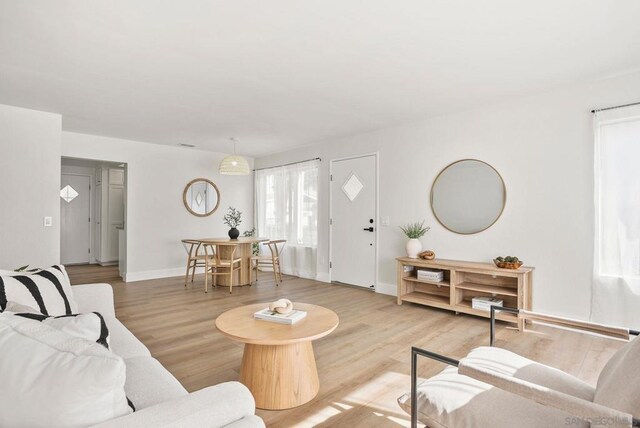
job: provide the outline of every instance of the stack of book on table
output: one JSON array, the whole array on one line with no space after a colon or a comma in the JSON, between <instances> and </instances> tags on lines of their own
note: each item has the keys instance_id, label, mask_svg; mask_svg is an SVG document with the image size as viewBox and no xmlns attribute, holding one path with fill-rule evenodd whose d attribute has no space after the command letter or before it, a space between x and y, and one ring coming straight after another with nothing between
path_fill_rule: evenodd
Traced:
<instances>
[{"instance_id":1,"label":"stack of book on table","mask_svg":"<svg viewBox=\"0 0 640 428\"><path fill-rule=\"evenodd\" d=\"M439 282L443 281L444 277L444 275L443 271L429 270L417 270L417 279L422 280L434 282Z\"/></svg>"},{"instance_id":2,"label":"stack of book on table","mask_svg":"<svg viewBox=\"0 0 640 428\"><path fill-rule=\"evenodd\" d=\"M491 297L473 297L472 300L472 308L480 310L489 311L491 306L503 306L503 300Z\"/></svg>"},{"instance_id":3,"label":"stack of book on table","mask_svg":"<svg viewBox=\"0 0 640 428\"><path fill-rule=\"evenodd\" d=\"M254 318L256 319L268 321L283 324L294 324L307 316L307 311L293 310L286 314L280 314L267 308L254 313Z\"/></svg>"}]
</instances>

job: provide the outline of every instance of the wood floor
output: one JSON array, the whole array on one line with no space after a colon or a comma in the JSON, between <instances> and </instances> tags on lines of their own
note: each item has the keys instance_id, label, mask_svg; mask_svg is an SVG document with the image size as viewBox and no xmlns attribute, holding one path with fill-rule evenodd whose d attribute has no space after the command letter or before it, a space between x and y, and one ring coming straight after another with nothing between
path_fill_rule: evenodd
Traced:
<instances>
[{"instance_id":1,"label":"wood floor","mask_svg":"<svg viewBox=\"0 0 640 428\"><path fill-rule=\"evenodd\" d=\"M285 296L295 302L313 303L333 309L340 316L340 325L332 334L314 343L321 386L318 396L308 404L285 411L256 411L269 427L388 427L409 426L408 417L397 405L396 398L409 389L410 347L414 345L460 359L472 348L488 344L489 320L409 304L397 305L394 298L365 290L288 277L280 287L276 287L270 274L262 273L257 286L236 288L231 296L226 288L219 288L205 294L202 287L203 277L196 277L195 285L185 288L181 277L124 284L117 276L117 268L103 268L91 266L68 267L72 284L106 282L114 286L117 317L150 349L153 355L190 391L238 378L243 346L222 336L214 326L214 319L224 311L241 305L272 301ZM520 333L500 323L497 330L497 345L566 371L594 385L601 368L622 343L607 339L536 325L532 331ZM428 377L442 369L442 364L420 359L419 377Z\"/></svg>"}]
</instances>

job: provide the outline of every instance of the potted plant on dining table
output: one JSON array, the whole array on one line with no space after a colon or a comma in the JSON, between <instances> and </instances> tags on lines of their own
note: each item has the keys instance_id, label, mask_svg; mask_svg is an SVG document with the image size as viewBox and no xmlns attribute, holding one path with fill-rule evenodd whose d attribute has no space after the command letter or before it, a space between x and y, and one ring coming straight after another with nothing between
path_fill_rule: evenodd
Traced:
<instances>
[{"instance_id":1,"label":"potted plant on dining table","mask_svg":"<svg viewBox=\"0 0 640 428\"><path fill-rule=\"evenodd\" d=\"M231 240L235 240L239 238L240 233L237 227L241 224L242 220L241 218L242 212L233 207L229 207L227 213L223 218L223 223L230 227L228 234Z\"/></svg>"}]
</instances>

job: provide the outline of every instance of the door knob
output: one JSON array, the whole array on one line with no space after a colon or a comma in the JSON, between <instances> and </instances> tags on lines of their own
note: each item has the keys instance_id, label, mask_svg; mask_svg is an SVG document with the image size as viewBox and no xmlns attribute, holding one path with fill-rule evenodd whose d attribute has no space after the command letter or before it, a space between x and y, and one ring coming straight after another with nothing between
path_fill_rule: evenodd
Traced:
<instances>
[{"instance_id":1,"label":"door knob","mask_svg":"<svg viewBox=\"0 0 640 428\"><path fill-rule=\"evenodd\" d=\"M363 230L371 232L374 232L374 227L370 227L366 228L363 228Z\"/></svg>"}]
</instances>

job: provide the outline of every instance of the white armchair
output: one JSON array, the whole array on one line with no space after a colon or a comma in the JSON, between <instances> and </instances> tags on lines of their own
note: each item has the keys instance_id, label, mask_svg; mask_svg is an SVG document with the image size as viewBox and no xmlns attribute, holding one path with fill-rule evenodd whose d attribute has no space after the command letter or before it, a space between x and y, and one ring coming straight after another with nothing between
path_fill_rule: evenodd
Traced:
<instances>
[{"instance_id":1,"label":"white armchair","mask_svg":"<svg viewBox=\"0 0 640 428\"><path fill-rule=\"evenodd\" d=\"M473 349L466 357L459 361L417 348L412 348L412 392L399 398L398 402L403 409L412 415L412 427L416 427L418 420L429 427L546 427L587 427L604 426L625 427L640 426L640 383L636 379L640 370L640 340L630 340L630 335L639 335L637 331L506 308L492 309L490 346ZM612 357L600 374L595 388L564 372L535 362L506 350L493 347L495 327L495 309L516 312L521 319L563 325L620 338L625 338L630 341ZM417 385L416 369L418 356L424 356L445 363L450 366L437 375Z\"/></svg>"}]
</instances>

